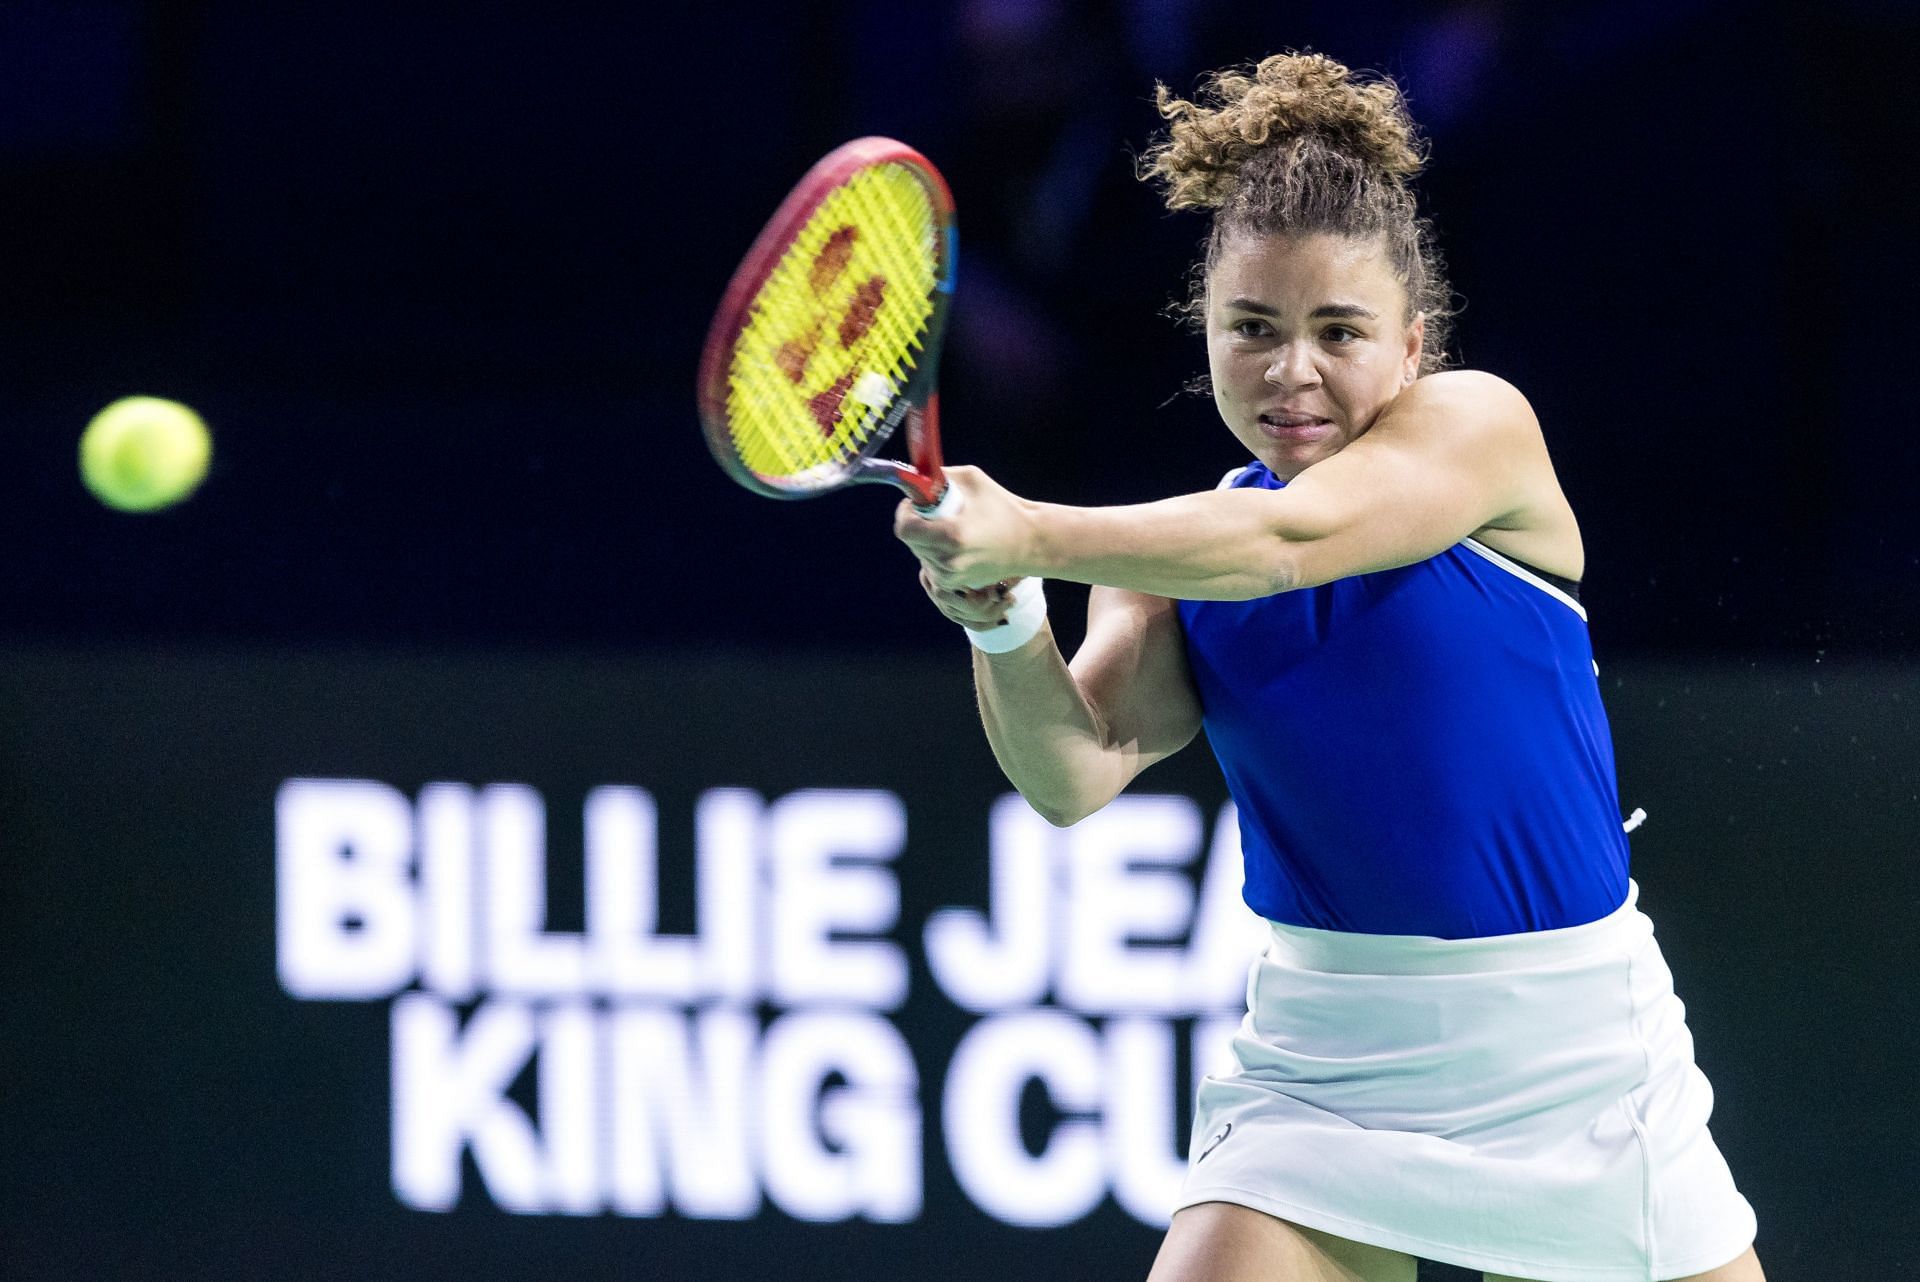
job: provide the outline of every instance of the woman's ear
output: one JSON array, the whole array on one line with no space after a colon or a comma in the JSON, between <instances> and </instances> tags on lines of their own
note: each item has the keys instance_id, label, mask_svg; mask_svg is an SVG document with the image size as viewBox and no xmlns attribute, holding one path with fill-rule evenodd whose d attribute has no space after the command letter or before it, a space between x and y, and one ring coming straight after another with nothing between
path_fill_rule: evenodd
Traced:
<instances>
[{"instance_id":1,"label":"woman's ear","mask_svg":"<svg viewBox=\"0 0 1920 1282\"><path fill-rule=\"evenodd\" d=\"M1419 375L1424 347L1425 313L1417 313L1407 332L1407 349L1404 357L1402 386L1410 385Z\"/></svg>"}]
</instances>

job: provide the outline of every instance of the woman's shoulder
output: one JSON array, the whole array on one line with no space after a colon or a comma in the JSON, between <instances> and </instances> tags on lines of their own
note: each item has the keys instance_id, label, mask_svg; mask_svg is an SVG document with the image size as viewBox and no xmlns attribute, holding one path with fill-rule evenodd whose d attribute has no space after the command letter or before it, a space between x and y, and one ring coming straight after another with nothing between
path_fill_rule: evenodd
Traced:
<instances>
[{"instance_id":1,"label":"woman's shoulder","mask_svg":"<svg viewBox=\"0 0 1920 1282\"><path fill-rule=\"evenodd\" d=\"M1416 396L1498 417L1503 420L1529 425L1537 432L1538 421L1530 402L1516 385L1499 375L1478 369L1456 368L1428 374L1417 379L1402 392L1402 396Z\"/></svg>"},{"instance_id":2,"label":"woman's shoulder","mask_svg":"<svg viewBox=\"0 0 1920 1282\"><path fill-rule=\"evenodd\" d=\"M1454 369L1423 376L1407 392L1428 383L1424 396L1443 398L1447 407L1480 423L1496 422L1500 431L1522 455L1538 461L1526 470L1532 478L1527 502L1471 535L1481 545L1577 584L1585 568L1585 551L1578 524L1548 457L1543 432L1530 403L1512 382L1484 370Z\"/></svg>"},{"instance_id":3,"label":"woman's shoulder","mask_svg":"<svg viewBox=\"0 0 1920 1282\"><path fill-rule=\"evenodd\" d=\"M1512 382L1491 372L1469 369L1452 369L1421 376L1403 390L1395 401L1416 412L1402 418L1425 436L1425 447L1453 454L1464 448L1490 464L1498 458L1501 469L1511 468L1515 459L1527 460L1526 470L1545 482L1553 473L1542 426L1530 402Z\"/></svg>"},{"instance_id":4,"label":"woman's shoulder","mask_svg":"<svg viewBox=\"0 0 1920 1282\"><path fill-rule=\"evenodd\" d=\"M1456 385L1467 387L1478 385L1492 389L1507 389L1517 393L1518 389L1511 381L1490 371L1465 367L1452 367L1423 375L1417 382L1438 385Z\"/></svg>"}]
</instances>

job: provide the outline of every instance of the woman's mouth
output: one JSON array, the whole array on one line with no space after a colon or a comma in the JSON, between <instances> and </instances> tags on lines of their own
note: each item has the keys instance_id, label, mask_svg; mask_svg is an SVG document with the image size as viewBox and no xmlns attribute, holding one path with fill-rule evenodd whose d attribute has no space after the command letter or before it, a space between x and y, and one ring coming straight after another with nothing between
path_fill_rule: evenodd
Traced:
<instances>
[{"instance_id":1,"label":"woman's mouth","mask_svg":"<svg viewBox=\"0 0 1920 1282\"><path fill-rule=\"evenodd\" d=\"M1262 414L1258 421L1260 431L1267 439L1280 443L1301 443L1318 441L1331 434L1334 425L1328 420L1311 416L1291 414Z\"/></svg>"}]
</instances>

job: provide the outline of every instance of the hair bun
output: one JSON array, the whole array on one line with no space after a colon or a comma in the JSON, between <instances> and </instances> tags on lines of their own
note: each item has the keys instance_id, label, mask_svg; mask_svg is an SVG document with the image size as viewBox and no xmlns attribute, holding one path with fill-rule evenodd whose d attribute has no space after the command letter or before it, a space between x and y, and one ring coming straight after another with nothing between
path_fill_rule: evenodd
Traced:
<instances>
[{"instance_id":1,"label":"hair bun","mask_svg":"<svg viewBox=\"0 0 1920 1282\"><path fill-rule=\"evenodd\" d=\"M1246 161L1267 148L1295 151L1312 140L1359 163L1378 177L1402 184L1423 168L1423 149L1398 87L1387 77L1359 77L1346 66L1322 54L1285 53L1268 56L1251 69L1227 69L1205 77L1193 102L1176 97L1162 84L1156 85L1156 107L1169 124L1168 136L1144 155L1141 175L1164 183L1169 208L1219 208L1231 197Z\"/></svg>"}]
</instances>

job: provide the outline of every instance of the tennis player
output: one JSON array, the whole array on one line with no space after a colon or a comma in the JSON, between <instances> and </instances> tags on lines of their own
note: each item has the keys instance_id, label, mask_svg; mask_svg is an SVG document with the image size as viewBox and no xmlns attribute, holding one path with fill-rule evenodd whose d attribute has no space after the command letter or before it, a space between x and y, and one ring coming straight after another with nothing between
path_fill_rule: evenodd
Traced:
<instances>
[{"instance_id":1,"label":"tennis player","mask_svg":"<svg viewBox=\"0 0 1920 1282\"><path fill-rule=\"evenodd\" d=\"M1206 332L1212 392L1223 421L1252 460L1212 491L1137 506L1081 509L1020 499L972 467L947 471L963 502L954 518L928 521L903 502L895 522L938 609L969 630L982 717L998 762L1034 808L1059 825L1078 821L1205 727L1241 816L1247 903L1270 923L1269 945L1253 967L1233 1072L1200 1085L1187 1178L1151 1282L1331 1279L1413 1282L1419 1257L1539 1282L1762 1279L1752 1213L1706 1127L1713 1098L1629 868L1610 739L1579 594L1583 541L1526 398L1497 376L1443 367L1449 295L1409 188L1421 147L1396 87L1318 55L1283 55L1209 77L1195 102L1158 90L1168 130L1142 164L1175 209L1211 210L1211 232L1190 306ZM1093 584L1085 643L1067 664L1046 626L1042 576Z\"/></svg>"}]
</instances>

